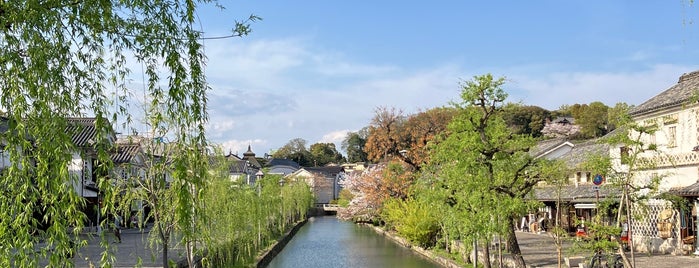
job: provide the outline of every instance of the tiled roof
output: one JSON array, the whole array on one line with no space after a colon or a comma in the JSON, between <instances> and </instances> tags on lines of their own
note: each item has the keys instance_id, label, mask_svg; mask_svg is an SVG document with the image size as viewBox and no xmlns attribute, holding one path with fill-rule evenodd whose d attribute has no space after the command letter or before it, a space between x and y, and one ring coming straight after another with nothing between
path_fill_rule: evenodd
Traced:
<instances>
[{"instance_id":1,"label":"tiled roof","mask_svg":"<svg viewBox=\"0 0 699 268\"><path fill-rule=\"evenodd\" d=\"M71 134L72 140L75 145L79 147L87 147L91 145L96 141L96 135L95 118L67 118L68 125L65 132Z\"/></svg>"},{"instance_id":2,"label":"tiled roof","mask_svg":"<svg viewBox=\"0 0 699 268\"><path fill-rule=\"evenodd\" d=\"M529 152L531 156L536 157L553 149L559 146L567 141L565 138L559 138L555 139L551 139L539 141L535 146L531 148Z\"/></svg>"},{"instance_id":3,"label":"tiled roof","mask_svg":"<svg viewBox=\"0 0 699 268\"><path fill-rule=\"evenodd\" d=\"M595 155L609 155L610 145L597 139L595 139L575 144L571 151L560 157L561 160L564 160L568 167L576 168L587 160L590 156Z\"/></svg>"},{"instance_id":4,"label":"tiled roof","mask_svg":"<svg viewBox=\"0 0 699 268\"><path fill-rule=\"evenodd\" d=\"M246 171L247 161L241 160L232 160L234 161L230 161L229 168L229 172L232 173L243 173Z\"/></svg>"},{"instance_id":5,"label":"tiled roof","mask_svg":"<svg viewBox=\"0 0 699 268\"><path fill-rule=\"evenodd\" d=\"M693 72L683 74L679 79L678 83L666 90L630 110L629 114L634 117L655 112L667 108L679 106L684 104L688 101L697 96L697 90L699 90L699 71L695 71Z\"/></svg>"},{"instance_id":6,"label":"tiled roof","mask_svg":"<svg viewBox=\"0 0 699 268\"><path fill-rule=\"evenodd\" d=\"M340 166L326 166L322 167L304 167L303 169L313 173L319 173L326 177L333 177L344 170L344 168Z\"/></svg>"},{"instance_id":7,"label":"tiled roof","mask_svg":"<svg viewBox=\"0 0 699 268\"><path fill-rule=\"evenodd\" d=\"M597 198L597 194L594 189L594 185L581 185L577 186L571 185L568 185L561 187L560 195L561 201L574 203L589 202L594 202ZM534 199L541 201L557 201L558 197L557 195L558 187L556 186L542 186L533 188ZM599 188L599 199L601 200L605 198L618 196L621 192L617 189L606 185L601 185Z\"/></svg>"},{"instance_id":8,"label":"tiled roof","mask_svg":"<svg viewBox=\"0 0 699 268\"><path fill-rule=\"evenodd\" d=\"M695 183L685 187L680 187L674 188L669 191L671 193L679 196L690 197L699 197L699 181Z\"/></svg>"},{"instance_id":9,"label":"tiled roof","mask_svg":"<svg viewBox=\"0 0 699 268\"><path fill-rule=\"evenodd\" d=\"M115 151L112 153L111 157L113 162L118 164L121 163L129 163L140 151L140 144L131 144L121 143L116 145Z\"/></svg>"},{"instance_id":10,"label":"tiled roof","mask_svg":"<svg viewBox=\"0 0 699 268\"><path fill-rule=\"evenodd\" d=\"M292 160L287 159L273 158L267 164L267 166L290 166L298 169L300 166L299 164Z\"/></svg>"}]
</instances>

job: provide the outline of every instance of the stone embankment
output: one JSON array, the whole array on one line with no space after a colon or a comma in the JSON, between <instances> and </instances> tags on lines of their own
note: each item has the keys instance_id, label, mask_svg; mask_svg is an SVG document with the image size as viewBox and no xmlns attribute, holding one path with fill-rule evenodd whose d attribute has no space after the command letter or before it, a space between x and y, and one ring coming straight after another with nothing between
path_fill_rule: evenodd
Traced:
<instances>
[{"instance_id":1,"label":"stone embankment","mask_svg":"<svg viewBox=\"0 0 699 268\"><path fill-rule=\"evenodd\" d=\"M379 234L384 236L398 244L404 247L408 248L426 258L444 267L451 268L458 268L462 267L452 260L435 254L430 251L425 249L418 246L413 245L405 239L374 225L364 224Z\"/></svg>"},{"instance_id":2,"label":"stone embankment","mask_svg":"<svg viewBox=\"0 0 699 268\"><path fill-rule=\"evenodd\" d=\"M255 261L256 265L255 267L266 267L271 261L275 256L281 252L286 245L294 236L298 231L309 219L306 218L295 225L292 229L288 231L275 243L266 249Z\"/></svg>"}]
</instances>

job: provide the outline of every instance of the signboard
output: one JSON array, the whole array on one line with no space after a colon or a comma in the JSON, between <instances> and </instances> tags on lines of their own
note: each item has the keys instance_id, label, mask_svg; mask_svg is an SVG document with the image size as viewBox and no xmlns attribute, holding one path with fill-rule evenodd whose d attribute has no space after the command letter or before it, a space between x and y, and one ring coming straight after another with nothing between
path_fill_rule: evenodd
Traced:
<instances>
[{"instance_id":1,"label":"signboard","mask_svg":"<svg viewBox=\"0 0 699 268\"><path fill-rule=\"evenodd\" d=\"M593 182L594 184L599 186L600 185L604 182L604 177L602 175L598 174L594 176Z\"/></svg>"}]
</instances>

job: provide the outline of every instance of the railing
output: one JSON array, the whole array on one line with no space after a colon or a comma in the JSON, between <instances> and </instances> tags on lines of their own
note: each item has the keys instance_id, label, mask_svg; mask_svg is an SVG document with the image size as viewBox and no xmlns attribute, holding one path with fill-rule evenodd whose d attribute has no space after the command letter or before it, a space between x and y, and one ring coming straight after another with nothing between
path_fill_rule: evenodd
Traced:
<instances>
[{"instance_id":1,"label":"railing","mask_svg":"<svg viewBox=\"0 0 699 268\"><path fill-rule=\"evenodd\" d=\"M337 211L339 207L339 205L335 204L328 204L316 203L315 206L317 208L321 208L325 211Z\"/></svg>"}]
</instances>

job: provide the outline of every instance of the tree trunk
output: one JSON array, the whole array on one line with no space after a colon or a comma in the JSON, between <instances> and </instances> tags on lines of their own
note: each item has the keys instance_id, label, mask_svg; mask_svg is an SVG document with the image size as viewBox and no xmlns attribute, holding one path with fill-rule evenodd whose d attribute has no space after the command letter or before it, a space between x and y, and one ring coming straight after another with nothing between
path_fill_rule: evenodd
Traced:
<instances>
[{"instance_id":1,"label":"tree trunk","mask_svg":"<svg viewBox=\"0 0 699 268\"><path fill-rule=\"evenodd\" d=\"M484 250L483 267L486 268L491 268L490 248L490 240L487 240L485 241ZM476 253L477 255L477 252Z\"/></svg>"},{"instance_id":2,"label":"tree trunk","mask_svg":"<svg viewBox=\"0 0 699 268\"><path fill-rule=\"evenodd\" d=\"M512 217L508 217L508 223L507 244L509 248L513 258L515 265L515 267L520 268L524 268L526 267L515 233L515 226L514 221Z\"/></svg>"}]
</instances>

